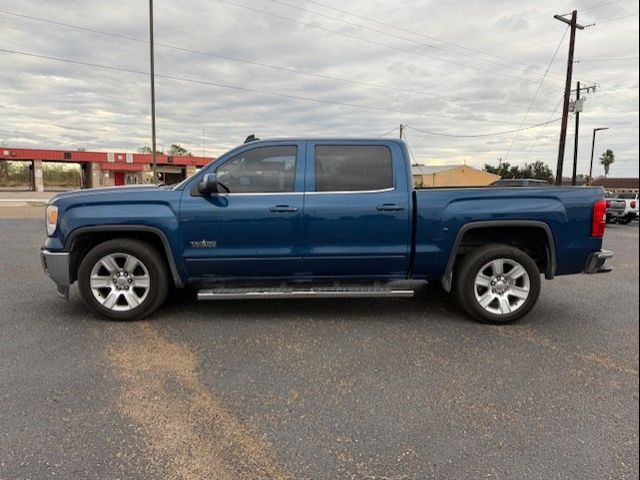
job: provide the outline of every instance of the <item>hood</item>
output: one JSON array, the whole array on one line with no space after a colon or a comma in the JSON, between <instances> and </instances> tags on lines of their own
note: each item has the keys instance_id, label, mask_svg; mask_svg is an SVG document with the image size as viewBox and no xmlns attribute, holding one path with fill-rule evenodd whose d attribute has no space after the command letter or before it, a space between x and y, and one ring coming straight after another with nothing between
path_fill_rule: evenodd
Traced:
<instances>
[{"instance_id":1,"label":"hood","mask_svg":"<svg viewBox=\"0 0 640 480\"><path fill-rule=\"evenodd\" d=\"M60 193L54 196L49 200L49 204L52 204L59 200L63 200L94 196L107 194L112 195L137 193L147 191L157 191L166 189L166 187L155 185L131 185L129 186L106 187L76 190Z\"/></svg>"}]
</instances>

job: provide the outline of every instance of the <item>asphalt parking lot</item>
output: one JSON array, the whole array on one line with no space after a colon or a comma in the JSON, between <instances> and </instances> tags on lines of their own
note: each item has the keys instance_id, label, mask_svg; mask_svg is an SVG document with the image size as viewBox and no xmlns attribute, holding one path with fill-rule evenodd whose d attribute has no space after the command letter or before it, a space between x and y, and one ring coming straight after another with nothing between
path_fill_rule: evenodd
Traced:
<instances>
[{"instance_id":1,"label":"asphalt parking lot","mask_svg":"<svg viewBox=\"0 0 640 480\"><path fill-rule=\"evenodd\" d=\"M540 305L519 324L501 327L481 325L468 320L449 298L428 287L415 299L284 301L200 303L183 294L146 322L124 323L102 321L86 312L74 287L68 305L55 299L53 284L42 273L37 252L45 234L41 217L29 219L0 218L0 479L78 478L341 479L638 479L638 224L609 227L604 246L616 252L611 275L563 277L544 284Z\"/></svg>"}]
</instances>

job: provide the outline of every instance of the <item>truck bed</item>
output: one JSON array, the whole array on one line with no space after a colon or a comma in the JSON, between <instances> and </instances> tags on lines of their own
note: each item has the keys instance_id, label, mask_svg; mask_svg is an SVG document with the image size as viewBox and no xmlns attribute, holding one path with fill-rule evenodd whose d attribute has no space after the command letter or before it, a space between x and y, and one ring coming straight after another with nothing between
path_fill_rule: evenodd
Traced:
<instances>
[{"instance_id":1,"label":"truck bed","mask_svg":"<svg viewBox=\"0 0 640 480\"><path fill-rule=\"evenodd\" d=\"M554 241L554 257L558 259L551 276L578 273L583 270L590 252L599 249L601 240L590 236L591 219L593 204L604 196L600 187L552 187L548 188L459 188L417 189L414 194L415 224L414 278L438 279L445 270L457 238L464 228L478 222L489 222L484 226L507 225L511 222L522 224L540 225L550 230Z\"/></svg>"}]
</instances>

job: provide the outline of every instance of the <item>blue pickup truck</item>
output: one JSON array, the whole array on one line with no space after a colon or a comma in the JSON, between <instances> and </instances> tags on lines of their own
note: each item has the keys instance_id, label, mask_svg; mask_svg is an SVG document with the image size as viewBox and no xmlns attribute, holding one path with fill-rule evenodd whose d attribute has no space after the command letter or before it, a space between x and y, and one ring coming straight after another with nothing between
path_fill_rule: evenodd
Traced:
<instances>
[{"instance_id":1,"label":"blue pickup truck","mask_svg":"<svg viewBox=\"0 0 640 480\"><path fill-rule=\"evenodd\" d=\"M612 253L601 249L607 214L601 188L447 188L415 189L412 185L410 154L403 140L281 139L246 143L229 151L178 185L106 188L62 193L51 200L46 211L47 238L40 252L45 273L56 283L59 297L68 298L70 285L77 281L81 297L90 309L112 319L135 319L145 317L161 306L171 289L196 286L200 300L278 298L410 296L422 282L436 282L454 295L473 318L488 323L509 323L528 313L539 298L542 274L547 279L569 274L606 272L611 269L605 263Z\"/></svg>"}]
</instances>

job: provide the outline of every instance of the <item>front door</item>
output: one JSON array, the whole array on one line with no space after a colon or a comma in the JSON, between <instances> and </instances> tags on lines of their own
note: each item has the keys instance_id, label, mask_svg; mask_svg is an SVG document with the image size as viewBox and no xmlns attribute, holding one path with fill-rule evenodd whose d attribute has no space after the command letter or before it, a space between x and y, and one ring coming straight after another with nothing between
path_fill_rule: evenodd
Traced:
<instances>
[{"instance_id":1,"label":"front door","mask_svg":"<svg viewBox=\"0 0 640 480\"><path fill-rule=\"evenodd\" d=\"M402 152L397 144L381 142L353 142L345 144L327 141L309 142L307 149L307 163L304 226L305 249L303 263L303 272L309 276L339 278L350 277L405 278L409 266L411 219L408 178Z\"/></svg>"},{"instance_id":2,"label":"front door","mask_svg":"<svg viewBox=\"0 0 640 480\"><path fill-rule=\"evenodd\" d=\"M253 277L270 278L281 278L295 275L299 270L301 262L302 236L304 143L291 142L287 143L276 142L268 146L248 147L237 154L213 165L214 169L204 173L216 172L220 186L218 195L202 196L192 187L186 188L183 194L180 210L180 229L182 237L184 261L190 280L217 280Z\"/></svg>"}]
</instances>

